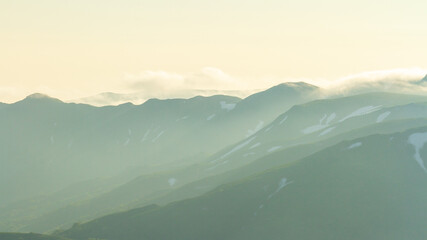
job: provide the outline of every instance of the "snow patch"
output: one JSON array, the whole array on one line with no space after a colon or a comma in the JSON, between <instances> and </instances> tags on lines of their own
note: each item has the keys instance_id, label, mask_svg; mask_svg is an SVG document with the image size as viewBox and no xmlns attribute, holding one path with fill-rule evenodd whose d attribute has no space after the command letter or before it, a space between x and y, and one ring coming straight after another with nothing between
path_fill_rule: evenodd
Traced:
<instances>
[{"instance_id":1,"label":"snow patch","mask_svg":"<svg viewBox=\"0 0 427 240\"><path fill-rule=\"evenodd\" d=\"M342 122L350 118L361 116L377 111L381 109L382 105L378 105L380 106L366 106L358 109L340 120L339 122Z\"/></svg>"},{"instance_id":2,"label":"snow patch","mask_svg":"<svg viewBox=\"0 0 427 240\"><path fill-rule=\"evenodd\" d=\"M220 102L221 108L222 109L229 111L233 110L235 108L236 104L234 103L227 103L224 101L222 101Z\"/></svg>"},{"instance_id":3,"label":"snow patch","mask_svg":"<svg viewBox=\"0 0 427 240\"><path fill-rule=\"evenodd\" d=\"M123 146L127 146L129 144L130 140L130 138L126 138L128 139L123 143Z\"/></svg>"},{"instance_id":4,"label":"snow patch","mask_svg":"<svg viewBox=\"0 0 427 240\"><path fill-rule=\"evenodd\" d=\"M176 119L176 122L190 118L188 117L190 116L186 116Z\"/></svg>"},{"instance_id":5,"label":"snow patch","mask_svg":"<svg viewBox=\"0 0 427 240\"><path fill-rule=\"evenodd\" d=\"M416 153L415 151L414 157L417 162L423 170L427 173L427 168L426 168L423 160L420 154L420 150L424 147L425 143L427 143L427 132L423 132L425 133L415 133L409 136L408 142L412 145L414 146Z\"/></svg>"},{"instance_id":6,"label":"snow patch","mask_svg":"<svg viewBox=\"0 0 427 240\"><path fill-rule=\"evenodd\" d=\"M259 121L257 125L254 129L249 129L247 132L246 137L248 137L254 134L260 130L260 128L261 130L264 124L264 121Z\"/></svg>"},{"instance_id":7,"label":"snow patch","mask_svg":"<svg viewBox=\"0 0 427 240\"><path fill-rule=\"evenodd\" d=\"M310 134L316 132L317 132L328 127L329 127L330 123L336 118L336 113L333 113L328 116L326 113L321 119L320 119L318 124L308 127L301 131L305 134Z\"/></svg>"},{"instance_id":8,"label":"snow patch","mask_svg":"<svg viewBox=\"0 0 427 240\"><path fill-rule=\"evenodd\" d=\"M130 136L132 133L131 129L128 129L128 135Z\"/></svg>"},{"instance_id":9,"label":"snow patch","mask_svg":"<svg viewBox=\"0 0 427 240\"><path fill-rule=\"evenodd\" d=\"M50 139L51 144L54 144L55 141L53 136L51 136Z\"/></svg>"},{"instance_id":10,"label":"snow patch","mask_svg":"<svg viewBox=\"0 0 427 240\"><path fill-rule=\"evenodd\" d=\"M254 152L248 152L250 153L246 153L242 156L245 157L246 157L257 154Z\"/></svg>"},{"instance_id":11,"label":"snow patch","mask_svg":"<svg viewBox=\"0 0 427 240\"><path fill-rule=\"evenodd\" d=\"M236 146L228 152L221 156L219 159L224 159L225 158L235 152L239 150L247 145L255 139L255 137L253 137ZM217 159L211 162L216 162L218 159Z\"/></svg>"},{"instance_id":12,"label":"snow patch","mask_svg":"<svg viewBox=\"0 0 427 240\"><path fill-rule=\"evenodd\" d=\"M270 131L273 126L271 126L267 128L266 127L265 132L266 132Z\"/></svg>"},{"instance_id":13,"label":"snow patch","mask_svg":"<svg viewBox=\"0 0 427 240\"><path fill-rule=\"evenodd\" d=\"M145 133L142 139L141 138L141 142L147 141L145 140L147 139L149 132L150 134L151 129L148 129Z\"/></svg>"},{"instance_id":14,"label":"snow patch","mask_svg":"<svg viewBox=\"0 0 427 240\"><path fill-rule=\"evenodd\" d=\"M205 171L209 171L214 169L217 168L217 167L225 164L229 162L228 161L225 161L218 163L215 165L206 169ZM212 163L218 160L218 159L211 162Z\"/></svg>"},{"instance_id":15,"label":"snow patch","mask_svg":"<svg viewBox=\"0 0 427 240\"><path fill-rule=\"evenodd\" d=\"M257 147L261 145L261 144L262 143L258 142L256 143L249 148L250 149L256 148Z\"/></svg>"},{"instance_id":16,"label":"snow patch","mask_svg":"<svg viewBox=\"0 0 427 240\"><path fill-rule=\"evenodd\" d=\"M335 112L331 114L328 118L326 122L327 125L329 125L331 121L333 121L336 117L336 113Z\"/></svg>"},{"instance_id":17,"label":"snow patch","mask_svg":"<svg viewBox=\"0 0 427 240\"><path fill-rule=\"evenodd\" d=\"M267 150L269 151L266 151L270 153L275 151L283 147L281 146L275 146L273 147Z\"/></svg>"},{"instance_id":18,"label":"snow patch","mask_svg":"<svg viewBox=\"0 0 427 240\"><path fill-rule=\"evenodd\" d=\"M337 127L332 127L328 128L319 134L319 136L323 136L329 133L335 129Z\"/></svg>"},{"instance_id":19,"label":"snow patch","mask_svg":"<svg viewBox=\"0 0 427 240\"><path fill-rule=\"evenodd\" d=\"M169 185L172 187L176 184L177 180L176 178L169 178L168 181Z\"/></svg>"},{"instance_id":20,"label":"snow patch","mask_svg":"<svg viewBox=\"0 0 427 240\"><path fill-rule=\"evenodd\" d=\"M378 123L382 122L389 116L391 112L390 111L386 111L388 112L385 112L379 115L376 121Z\"/></svg>"},{"instance_id":21,"label":"snow patch","mask_svg":"<svg viewBox=\"0 0 427 240\"><path fill-rule=\"evenodd\" d=\"M164 130L160 132L155 138L150 141L155 142L162 136L165 131L166 130Z\"/></svg>"},{"instance_id":22,"label":"snow patch","mask_svg":"<svg viewBox=\"0 0 427 240\"><path fill-rule=\"evenodd\" d=\"M216 115L217 114L213 114L207 117L207 121L209 121L213 119Z\"/></svg>"},{"instance_id":23,"label":"snow patch","mask_svg":"<svg viewBox=\"0 0 427 240\"><path fill-rule=\"evenodd\" d=\"M347 149L351 149L356 148L362 146L362 143L361 142L357 142L353 144L348 147Z\"/></svg>"},{"instance_id":24,"label":"snow patch","mask_svg":"<svg viewBox=\"0 0 427 240\"><path fill-rule=\"evenodd\" d=\"M282 124L287 120L288 116L285 116L279 123L280 126Z\"/></svg>"},{"instance_id":25,"label":"snow patch","mask_svg":"<svg viewBox=\"0 0 427 240\"><path fill-rule=\"evenodd\" d=\"M286 186L292 183L294 181L288 182L287 183L287 178L283 178L279 181L278 186L278 187L275 192L274 192L268 196L268 199L270 199L275 195L282 189Z\"/></svg>"}]
</instances>

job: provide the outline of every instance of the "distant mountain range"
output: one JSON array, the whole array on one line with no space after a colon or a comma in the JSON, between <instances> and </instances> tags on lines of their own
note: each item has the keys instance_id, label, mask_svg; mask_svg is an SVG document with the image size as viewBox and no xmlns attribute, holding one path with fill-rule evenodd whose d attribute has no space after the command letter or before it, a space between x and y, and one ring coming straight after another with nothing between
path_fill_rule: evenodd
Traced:
<instances>
[{"instance_id":1,"label":"distant mountain range","mask_svg":"<svg viewBox=\"0 0 427 240\"><path fill-rule=\"evenodd\" d=\"M410 80L397 77L399 79L394 79L386 76L380 77L374 81L363 80L366 76L357 78L356 76L353 82L349 80L343 84L337 83L335 87L333 81L330 86L319 90L323 96L334 97L332 96L339 97L374 92L380 92L384 91L388 92L412 94L422 94L427 92L425 83L427 82L427 74L422 80ZM118 105L126 103L140 104L152 98L157 98L164 99L168 98L166 94L163 96L155 95L159 92L153 93L148 90L142 90L138 92L126 93L105 92L91 96L75 99L68 100L65 102L82 103L97 106ZM187 98L198 95L202 96L223 95L234 96L242 98L263 90L219 90L199 89L201 90L183 91L178 91L174 93L174 96L180 98ZM285 84L294 84L296 83L289 82Z\"/></svg>"},{"instance_id":2,"label":"distant mountain range","mask_svg":"<svg viewBox=\"0 0 427 240\"><path fill-rule=\"evenodd\" d=\"M143 92L125 93L105 92L98 94L92 96L74 99L68 100L65 102L76 103L81 103L96 106L121 105L120 104L128 103L128 102L139 105L152 98L166 99L166 96L158 96L148 91L141 91ZM220 95L235 96L241 98L253 94L262 90L251 90L247 91L231 90L194 90L190 92L187 91L177 92L174 95L178 98L189 98L189 96L207 96Z\"/></svg>"},{"instance_id":3,"label":"distant mountain range","mask_svg":"<svg viewBox=\"0 0 427 240\"><path fill-rule=\"evenodd\" d=\"M305 82L281 84L244 98L222 95L184 99L150 99L139 105L128 103L112 106L97 107L85 104L68 103L42 94L34 94L14 104L0 104L0 146L4 149L0 153L0 231L47 233L51 235L31 235L34 239L65 239L77 240L100 239L119 240L148 239L406 239L426 239L427 233L423 223L427 222L427 193L424 189L427 179L425 144L427 140L427 95L401 94L386 92L338 95L325 95L322 89ZM8 239L27 239L29 235L0 233ZM423 86L425 78L416 83Z\"/></svg>"},{"instance_id":4,"label":"distant mountain range","mask_svg":"<svg viewBox=\"0 0 427 240\"><path fill-rule=\"evenodd\" d=\"M14 104L6 104L0 111L3 117L0 121L1 136L0 141L5 150L0 155L2 160L0 192L2 196L0 204L7 205L17 201L53 193L73 184L85 181L96 181L100 178L113 178L120 184L142 174L150 174L178 169L194 164L232 143L254 133L260 122L270 122L280 113L297 104L315 99L317 88L307 84L283 84L243 99L228 96L196 97L190 99L150 100L141 105L123 104L118 106L94 107L89 105L68 103L40 94L34 94ZM10 225L10 215L17 213L2 210L5 224ZM98 188L105 190L116 186L108 180L108 186L101 184ZM17 227L21 224L11 224Z\"/></svg>"}]
</instances>

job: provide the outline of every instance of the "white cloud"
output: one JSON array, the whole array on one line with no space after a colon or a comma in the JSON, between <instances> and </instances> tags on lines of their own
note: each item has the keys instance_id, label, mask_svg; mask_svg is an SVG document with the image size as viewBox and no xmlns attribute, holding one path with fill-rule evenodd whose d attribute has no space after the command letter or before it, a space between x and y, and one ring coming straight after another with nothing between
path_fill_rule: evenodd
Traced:
<instances>
[{"instance_id":1,"label":"white cloud","mask_svg":"<svg viewBox=\"0 0 427 240\"><path fill-rule=\"evenodd\" d=\"M114 93L94 94L89 97L81 98L91 94L81 92L77 89L58 90L43 86L32 89L6 86L0 87L0 101L9 102L19 100L32 93L39 92L63 99L74 99L73 102L83 102L98 105L115 105L129 101L134 103L139 104L150 98L187 98L199 95L207 96L221 94L245 97L257 91L263 90L283 82L290 82L303 81L323 88L325 96L352 94L376 91L382 91L410 93L427 93L427 84L421 85L416 83L427 74L427 70L418 68L406 69L397 69L367 72L346 76L335 80L327 79L321 79L265 77L238 77L230 75L217 68L211 67L206 67L198 71L185 74L162 71L143 71L139 73L124 73L124 80L118 81L116 87L108 91ZM92 91L100 91L99 88Z\"/></svg>"},{"instance_id":2,"label":"white cloud","mask_svg":"<svg viewBox=\"0 0 427 240\"><path fill-rule=\"evenodd\" d=\"M243 88L244 82L223 72L222 70L211 67L206 67L197 72L184 74L171 73L163 71L144 71L138 74L133 74L125 73L126 84L130 90L147 91L169 90L176 91L196 89L199 90L234 90Z\"/></svg>"},{"instance_id":3,"label":"white cloud","mask_svg":"<svg viewBox=\"0 0 427 240\"><path fill-rule=\"evenodd\" d=\"M78 99L71 101L90 103L96 105L102 105L111 104L116 105L128 101L139 104L148 99L153 98L165 99L166 98L188 98L198 95L207 96L219 94L234 95L232 96L244 97L256 91L245 80L229 75L217 68L209 67L204 67L200 71L185 74L181 74L163 71L143 71L137 74L129 73L124 73L124 80L115 91L122 94L102 94Z\"/></svg>"},{"instance_id":4,"label":"white cloud","mask_svg":"<svg viewBox=\"0 0 427 240\"><path fill-rule=\"evenodd\" d=\"M318 85L328 90L332 94L346 94L377 91L397 92L406 93L423 93L427 92L427 85L423 85L418 83L427 73L427 69L414 68L409 69L396 69L365 72L348 76L332 81L322 81L318 82Z\"/></svg>"},{"instance_id":5,"label":"white cloud","mask_svg":"<svg viewBox=\"0 0 427 240\"><path fill-rule=\"evenodd\" d=\"M168 98L169 97L190 97L196 95L230 94L237 96L244 97L250 94L273 86L285 82L294 82L303 81L321 87L326 96L344 95L378 91L383 91L405 93L427 93L427 85L416 84L427 74L427 69L414 68L383 70L358 73L333 80L323 79L312 79L302 78L298 79L271 77L247 78L237 77L229 75L219 69L210 67L206 67L195 73L190 73L185 75L165 72L153 72L149 71L143 72L136 77L133 75L132 82L129 86L130 90L142 92L148 97Z\"/></svg>"}]
</instances>

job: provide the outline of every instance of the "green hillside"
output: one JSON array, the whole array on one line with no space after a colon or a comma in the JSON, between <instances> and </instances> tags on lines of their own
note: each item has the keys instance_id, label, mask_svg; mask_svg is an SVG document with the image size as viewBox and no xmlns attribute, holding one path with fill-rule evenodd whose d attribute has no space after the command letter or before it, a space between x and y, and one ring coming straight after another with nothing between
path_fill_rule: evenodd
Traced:
<instances>
[{"instance_id":1,"label":"green hillside","mask_svg":"<svg viewBox=\"0 0 427 240\"><path fill-rule=\"evenodd\" d=\"M87 239L91 237L114 239L280 239L424 239L427 235L425 224L427 220L427 191L425 187L427 176L422 164L423 159L427 158L427 152L422 148L427 139L427 127L396 134L386 135L374 135L341 143L321 151L294 163L259 174L246 179L222 186L211 192L197 198L176 202L160 208L134 210L104 217L65 231L61 235L78 239Z\"/></svg>"}]
</instances>

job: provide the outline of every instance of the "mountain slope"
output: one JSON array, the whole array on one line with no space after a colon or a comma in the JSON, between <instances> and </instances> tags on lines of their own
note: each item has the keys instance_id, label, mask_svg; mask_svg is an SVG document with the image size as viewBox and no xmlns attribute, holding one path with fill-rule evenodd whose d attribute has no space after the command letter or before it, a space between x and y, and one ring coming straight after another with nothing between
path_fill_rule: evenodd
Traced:
<instances>
[{"instance_id":1,"label":"mountain slope","mask_svg":"<svg viewBox=\"0 0 427 240\"><path fill-rule=\"evenodd\" d=\"M399 106L394 105L415 101L427 100L424 96L417 96L379 93L372 93L344 98L323 100L316 101L294 107L290 110L276 119L273 123L234 146L225 149L208 160L212 162L199 163L172 171L164 171L146 175L142 175L98 197L59 208L29 222L22 230L29 231L45 231L60 226L68 226L77 221L87 220L107 214L151 203L166 203L191 197L197 196L217 186L265 169L279 165L280 161L263 162L258 160L252 166L251 162L282 149L289 149L286 157L294 160L342 141L375 133L389 133L407 129L411 127L424 126L427 115L427 105L423 103L415 103ZM325 111L331 111L336 116L325 128L334 126L335 130L323 136L318 136L322 129L310 134L305 134L302 130L309 128L312 123L312 119L323 118ZM348 117L359 109L375 104L385 106L366 112L359 111L359 115ZM307 145L296 147L292 146L308 143L317 143L309 150ZM379 121L377 119L385 113L389 113ZM283 122L284 116L289 116L287 120ZM179 188L186 186L183 190L178 191ZM57 219L61 219L59 226ZM236 171L228 172L234 168ZM340 121L340 117L346 120Z\"/></svg>"},{"instance_id":2,"label":"mountain slope","mask_svg":"<svg viewBox=\"0 0 427 240\"><path fill-rule=\"evenodd\" d=\"M272 123L262 129L255 134L217 153L208 159L209 165L206 170L216 172L241 166L272 152L292 146L320 141L362 127L377 123L403 119L427 118L427 97L414 95L406 95L386 93L371 93L365 94L333 99L316 100L305 104L295 106L275 119Z\"/></svg>"},{"instance_id":3,"label":"mountain slope","mask_svg":"<svg viewBox=\"0 0 427 240\"><path fill-rule=\"evenodd\" d=\"M150 100L139 106L127 104L99 108L81 104L68 104L41 94L34 94L19 102L0 108L0 114L6 117L0 118L0 144L6 150L0 152L0 196L0 204L6 212L24 213L15 201L34 202L40 204L29 213L27 219L22 219L20 214L14 215L20 223L13 228L6 228L1 224L7 220L0 219L0 229L11 231L21 230L25 223L46 214L42 209L53 209L46 196L56 199L63 199L63 196L53 196L68 186L81 182L112 178L118 175L125 175L128 180L140 175L148 175L177 170L199 163L205 158L223 148L244 138L253 127L258 124L260 119L266 123L272 121L278 114L296 104L307 101L315 96L316 87L284 84L277 86L243 100L229 96L195 97L190 99ZM61 208L71 203L67 200L57 207ZM83 197L75 202L87 201L87 197ZM122 181L111 184L111 189ZM84 196L84 190L75 196ZM176 185L182 184L180 180ZM47 206L42 206L45 201Z\"/></svg>"},{"instance_id":4,"label":"mountain slope","mask_svg":"<svg viewBox=\"0 0 427 240\"><path fill-rule=\"evenodd\" d=\"M226 115L228 111L221 108L220 102L224 101L233 104L240 99L224 96L216 96L209 98L196 98L188 100L172 100L162 101L152 100L140 106L128 104L112 107L95 108L87 105L67 104L58 100L38 95L33 95L21 101L1 109L1 114L5 117L0 120L0 142L5 149L0 154L2 165L1 172L2 182L10 182L14 178L14 186L0 184L0 192L12 200L28 197L34 194L57 190L74 182L102 177L110 177L125 171L130 167L140 166L141 173L157 171L166 165L171 168L186 164L185 159L211 151L213 152L227 144L212 137L210 143L205 145L199 144L208 136L213 134L212 126L221 125L215 121L207 121L206 117L215 112L219 115ZM199 136L188 134L205 129ZM187 145L176 146L178 139ZM167 147L170 151L160 151Z\"/></svg>"},{"instance_id":5,"label":"mountain slope","mask_svg":"<svg viewBox=\"0 0 427 240\"><path fill-rule=\"evenodd\" d=\"M302 104L319 98L320 96L319 88L309 84L300 82L283 83L261 92L252 95L244 99L236 105L235 112L241 116L241 122L255 112L263 112L248 130L246 136L252 135L261 128L267 125L278 116L278 113L283 113L295 105Z\"/></svg>"},{"instance_id":6,"label":"mountain slope","mask_svg":"<svg viewBox=\"0 0 427 240\"><path fill-rule=\"evenodd\" d=\"M397 131L403 131L414 127L427 126L427 119L416 119L410 120L393 121L375 124L327 139L319 142L291 147L284 150L270 154L265 157L248 164L239 168L213 176L200 174L197 168L187 168L180 171L160 173L150 176L141 176L106 193L86 201L81 201L50 212L27 223L26 227L21 229L25 231L45 231L60 227L63 228L71 225L75 222L85 221L110 213L125 210L150 204L167 204L172 202L202 195L220 185L241 179L268 169L274 167L300 159L342 141L370 135L374 133L391 133ZM173 185L170 185L170 179L174 180Z\"/></svg>"},{"instance_id":7,"label":"mountain slope","mask_svg":"<svg viewBox=\"0 0 427 240\"><path fill-rule=\"evenodd\" d=\"M427 150L423 147L427 140L427 127L401 133L386 135L375 135L343 142L314 154L304 159L231 184L225 185L203 196L144 211L138 209L104 217L65 231L62 235L79 239L93 237L114 239L238 239L421 239L427 238L427 230L424 225L427 220L427 191L425 187L427 183L427 173L422 164L427 158Z\"/></svg>"},{"instance_id":8,"label":"mountain slope","mask_svg":"<svg viewBox=\"0 0 427 240\"><path fill-rule=\"evenodd\" d=\"M348 141L356 138L365 137L374 134L388 134L396 132L405 131L412 128L427 126L427 119L411 119L412 120L389 121L391 122L380 123L361 128L315 143L299 145L294 147L290 147L284 150L269 154L248 164L238 168L216 175L192 182L182 187L172 191L165 195L153 200L141 199L139 203L134 205L134 207L139 207L149 203L166 204L172 202L202 195L220 185L235 181L266 170L272 168L295 161L313 154L323 149L334 145L344 140Z\"/></svg>"}]
</instances>

